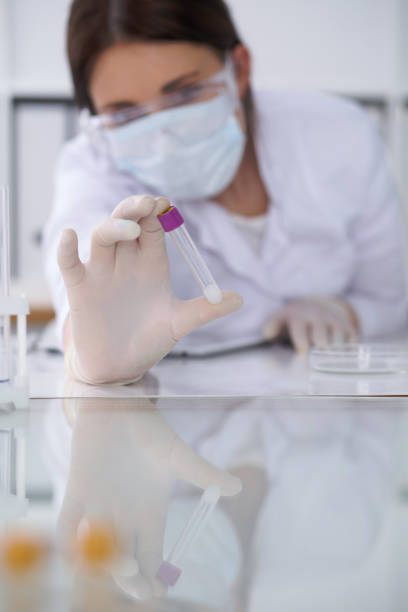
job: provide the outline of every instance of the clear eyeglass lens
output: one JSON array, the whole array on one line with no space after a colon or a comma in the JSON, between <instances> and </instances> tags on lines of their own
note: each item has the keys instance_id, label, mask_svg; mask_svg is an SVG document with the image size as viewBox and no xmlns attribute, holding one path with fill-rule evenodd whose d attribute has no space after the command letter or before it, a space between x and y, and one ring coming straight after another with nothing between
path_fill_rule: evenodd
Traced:
<instances>
[{"instance_id":1,"label":"clear eyeglass lens","mask_svg":"<svg viewBox=\"0 0 408 612\"><path fill-rule=\"evenodd\" d=\"M155 113L172 108L176 108L207 101L212 99L227 90L227 82L222 82L188 85L173 93L167 95L149 104L130 107L120 111L110 114L100 115L101 125L105 129L112 129L123 126L132 121L144 118L149 115Z\"/></svg>"},{"instance_id":2,"label":"clear eyeglass lens","mask_svg":"<svg viewBox=\"0 0 408 612\"><path fill-rule=\"evenodd\" d=\"M189 112L181 112L181 107L170 109L164 112L171 113L171 117L162 115L157 121L155 126L148 123L143 123L143 119L131 122L134 126L131 139L120 140L122 154L128 140L129 155L136 158L163 153L165 151L173 151L175 147L193 145L209 137L219 129L226 122L234 107L235 102L232 96L228 94L215 96L211 100L212 108L211 112L206 111L206 120L202 122L201 117L200 103L188 105ZM107 130L105 134L111 146L115 147L114 143L117 136L114 130ZM121 126L116 127L120 130Z\"/></svg>"}]
</instances>

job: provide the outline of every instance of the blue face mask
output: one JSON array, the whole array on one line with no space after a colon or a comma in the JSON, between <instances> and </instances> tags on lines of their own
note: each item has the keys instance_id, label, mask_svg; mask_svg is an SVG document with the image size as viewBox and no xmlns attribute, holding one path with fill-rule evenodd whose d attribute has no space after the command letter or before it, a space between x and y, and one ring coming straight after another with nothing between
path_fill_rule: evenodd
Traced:
<instances>
[{"instance_id":1,"label":"blue face mask","mask_svg":"<svg viewBox=\"0 0 408 612\"><path fill-rule=\"evenodd\" d=\"M133 175L142 183L157 193L173 199L200 199L212 197L222 192L232 181L237 171L243 155L245 144L245 136L234 113L237 103L233 96L226 93L204 102L185 105L158 112L105 132L112 154L118 168Z\"/></svg>"}]
</instances>

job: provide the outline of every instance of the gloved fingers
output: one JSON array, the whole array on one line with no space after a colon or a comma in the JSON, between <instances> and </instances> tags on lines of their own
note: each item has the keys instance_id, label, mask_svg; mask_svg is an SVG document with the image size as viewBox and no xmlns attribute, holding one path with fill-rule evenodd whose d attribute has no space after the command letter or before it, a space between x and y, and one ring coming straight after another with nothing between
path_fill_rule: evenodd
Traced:
<instances>
[{"instance_id":1,"label":"gloved fingers","mask_svg":"<svg viewBox=\"0 0 408 612\"><path fill-rule=\"evenodd\" d=\"M104 566L108 571L117 564L120 552L120 540L119 535L115 528L110 501L105 500L102 502L97 499L91 499L85 506L85 512L84 521L81 525L77 535L77 545L78 555L81 561L90 567Z\"/></svg>"},{"instance_id":2,"label":"gloved fingers","mask_svg":"<svg viewBox=\"0 0 408 612\"><path fill-rule=\"evenodd\" d=\"M298 353L303 354L307 352L309 348L310 344L309 336L308 331L308 324L305 320L292 317L287 322L287 326L289 334L290 339Z\"/></svg>"},{"instance_id":3,"label":"gloved fingers","mask_svg":"<svg viewBox=\"0 0 408 612\"><path fill-rule=\"evenodd\" d=\"M285 326L286 322L286 314L284 310L280 310L275 313L268 322L264 328L264 337L269 340L273 340L279 336L282 332Z\"/></svg>"},{"instance_id":4,"label":"gloved fingers","mask_svg":"<svg viewBox=\"0 0 408 612\"><path fill-rule=\"evenodd\" d=\"M77 531L85 511L83 503L79 501L72 495L66 493L57 523L57 537L62 549L72 554L74 550Z\"/></svg>"},{"instance_id":5,"label":"gloved fingers","mask_svg":"<svg viewBox=\"0 0 408 612\"><path fill-rule=\"evenodd\" d=\"M309 327L309 333L311 345L317 347L325 347L331 343L332 339L331 332L331 328L329 324L325 321L319 321L310 322Z\"/></svg>"},{"instance_id":6,"label":"gloved fingers","mask_svg":"<svg viewBox=\"0 0 408 612\"><path fill-rule=\"evenodd\" d=\"M352 343L357 343L359 340L359 334L357 330L354 326L351 325L346 329L345 334L345 342Z\"/></svg>"},{"instance_id":7,"label":"gloved fingers","mask_svg":"<svg viewBox=\"0 0 408 612\"><path fill-rule=\"evenodd\" d=\"M172 205L169 199L163 196L160 196L156 198L156 206L155 213L156 215L164 213L168 208Z\"/></svg>"},{"instance_id":8,"label":"gloved fingers","mask_svg":"<svg viewBox=\"0 0 408 612\"><path fill-rule=\"evenodd\" d=\"M166 518L167 504L160 498L160 508L153 501L145 505L148 511L143 518L134 516L132 523L124 517L129 509L124 509L121 519L117 518L121 532L122 538L127 538L128 542L126 546L128 555L133 554L137 559L138 571L128 572L121 567L114 570L113 576L117 584L129 595L137 599L145 599L164 596L167 591L167 586L155 577L163 559L163 544Z\"/></svg>"},{"instance_id":9,"label":"gloved fingers","mask_svg":"<svg viewBox=\"0 0 408 612\"><path fill-rule=\"evenodd\" d=\"M207 488L210 484L215 484L219 486L223 496L233 496L239 493L242 489L242 484L240 479L223 470L216 467L198 454L187 444L180 439L174 449L173 456L173 466L176 478L184 480L202 489Z\"/></svg>"},{"instance_id":10,"label":"gloved fingers","mask_svg":"<svg viewBox=\"0 0 408 612\"><path fill-rule=\"evenodd\" d=\"M129 219L139 224L142 230L142 234L146 232L148 234L160 229L162 234L163 231L157 218L157 214L163 211L170 206L170 202L164 198L155 199L152 195L135 195L127 198L119 203L112 213L113 218ZM166 203L165 207L163 202Z\"/></svg>"},{"instance_id":11,"label":"gloved fingers","mask_svg":"<svg viewBox=\"0 0 408 612\"><path fill-rule=\"evenodd\" d=\"M133 195L124 199L117 205L112 213L111 218L128 219L138 223L144 218L152 214L156 206L156 202L154 197L149 195Z\"/></svg>"},{"instance_id":12,"label":"gloved fingers","mask_svg":"<svg viewBox=\"0 0 408 612\"><path fill-rule=\"evenodd\" d=\"M330 332L331 336L330 343L332 344L336 344L353 343L358 342L358 335L357 331L353 325L344 323L340 324L339 322L333 321L330 325Z\"/></svg>"},{"instance_id":13,"label":"gloved fingers","mask_svg":"<svg viewBox=\"0 0 408 612\"><path fill-rule=\"evenodd\" d=\"M205 297L202 297L189 300L177 300L172 321L172 334L175 341L176 342L197 328L207 323L216 319L227 315L241 308L243 301L240 295L231 291L222 291L223 298L219 304L210 304Z\"/></svg>"},{"instance_id":14,"label":"gloved fingers","mask_svg":"<svg viewBox=\"0 0 408 612\"><path fill-rule=\"evenodd\" d=\"M141 230L140 226L134 221L126 219L110 218L105 220L96 227L93 232L91 242L91 260L94 266L97 264L101 266L101 270L106 270L107 267L115 265L115 248L117 243L124 241L133 241L139 237Z\"/></svg>"},{"instance_id":15,"label":"gloved fingers","mask_svg":"<svg viewBox=\"0 0 408 612\"><path fill-rule=\"evenodd\" d=\"M136 558L136 536L135 517L133 513L129 516L129 508L119 508L114 512L114 519L115 533L117 534L119 545L119 559L112 572L115 577L133 577L139 573L139 565Z\"/></svg>"},{"instance_id":16,"label":"gloved fingers","mask_svg":"<svg viewBox=\"0 0 408 612\"><path fill-rule=\"evenodd\" d=\"M332 326L331 324L331 343L334 344L342 344L346 342L348 342L349 332L348 334L348 329L338 325L333 324Z\"/></svg>"},{"instance_id":17,"label":"gloved fingers","mask_svg":"<svg viewBox=\"0 0 408 612\"><path fill-rule=\"evenodd\" d=\"M143 252L147 252L150 257L167 257L165 241L165 233L157 217L157 215L163 212L169 208L170 204L169 199L162 197L160 197L155 199L155 206L151 214L147 217L141 220L142 232L139 242Z\"/></svg>"},{"instance_id":18,"label":"gloved fingers","mask_svg":"<svg viewBox=\"0 0 408 612\"><path fill-rule=\"evenodd\" d=\"M112 214L113 217L118 217L135 221L140 225L141 233L138 242L143 252L146 251L151 256L166 257L165 234L157 218L157 214L163 211L170 206L170 202L165 198L158 198L156 199L149 195L141 195L137 196L132 196L119 203ZM123 245L120 250L126 252L127 249Z\"/></svg>"},{"instance_id":19,"label":"gloved fingers","mask_svg":"<svg viewBox=\"0 0 408 612\"><path fill-rule=\"evenodd\" d=\"M129 597L139 600L147 600L154 597L152 585L148 579L140 573L133 576L124 576L114 573L113 577L118 587Z\"/></svg>"},{"instance_id":20,"label":"gloved fingers","mask_svg":"<svg viewBox=\"0 0 408 612\"><path fill-rule=\"evenodd\" d=\"M66 287L68 289L80 283L84 277L85 273L85 268L78 255L78 239L74 230L70 229L65 229L60 240L57 253L58 264Z\"/></svg>"},{"instance_id":21,"label":"gloved fingers","mask_svg":"<svg viewBox=\"0 0 408 612\"><path fill-rule=\"evenodd\" d=\"M167 592L167 586L155 576L163 560L163 546L166 520L167 504L161 504L161 508L156 508L152 510L153 502L150 506L149 511L144 518L143 524L138 525L137 534L137 557L141 574L150 582L152 593L154 597L163 597Z\"/></svg>"}]
</instances>

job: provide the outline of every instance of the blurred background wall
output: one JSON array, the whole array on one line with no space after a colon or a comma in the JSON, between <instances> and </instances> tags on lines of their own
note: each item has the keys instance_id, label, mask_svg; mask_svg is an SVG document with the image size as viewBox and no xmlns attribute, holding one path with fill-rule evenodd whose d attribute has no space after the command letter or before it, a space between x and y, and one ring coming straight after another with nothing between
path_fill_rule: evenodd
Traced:
<instances>
[{"instance_id":1,"label":"blurred background wall","mask_svg":"<svg viewBox=\"0 0 408 612\"><path fill-rule=\"evenodd\" d=\"M244 39L252 50L254 61L254 85L263 88L320 89L352 97L365 106L381 126L404 200L408 201L408 20L408 0L228 0ZM43 276L40 251L41 231L52 201L54 164L56 156L63 142L76 132L76 118L64 49L64 32L69 0L0 0L0 182L8 182L12 187L14 278L26 288L34 305L46 308L48 299Z\"/></svg>"}]
</instances>

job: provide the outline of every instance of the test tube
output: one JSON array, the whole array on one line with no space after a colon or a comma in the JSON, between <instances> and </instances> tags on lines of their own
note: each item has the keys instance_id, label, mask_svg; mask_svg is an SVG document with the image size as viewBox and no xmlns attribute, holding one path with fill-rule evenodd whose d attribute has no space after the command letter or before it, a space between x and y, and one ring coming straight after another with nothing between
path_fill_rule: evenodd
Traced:
<instances>
[{"instance_id":1,"label":"test tube","mask_svg":"<svg viewBox=\"0 0 408 612\"><path fill-rule=\"evenodd\" d=\"M161 565L157 573L156 577L169 586L174 586L177 582L182 572L180 566L186 555L205 527L220 497L220 487L217 485L210 485L204 492L201 497L198 504L183 530L166 560Z\"/></svg>"},{"instance_id":2,"label":"test tube","mask_svg":"<svg viewBox=\"0 0 408 612\"><path fill-rule=\"evenodd\" d=\"M177 208L173 205L164 212L157 216L165 232L169 234L173 240L189 266L198 282L208 302L212 304L219 304L222 300L222 293L205 262L199 252L191 236L185 226L183 217Z\"/></svg>"},{"instance_id":3,"label":"test tube","mask_svg":"<svg viewBox=\"0 0 408 612\"><path fill-rule=\"evenodd\" d=\"M9 199L9 192L7 186L1 186L1 197L1 293L3 297L9 296L10 290L10 234ZM0 382L9 382L11 371L11 355L10 332L10 316L3 313L0 317Z\"/></svg>"},{"instance_id":4,"label":"test tube","mask_svg":"<svg viewBox=\"0 0 408 612\"><path fill-rule=\"evenodd\" d=\"M12 437L12 431L9 429L0 429L0 495L6 496L10 494L11 488L11 459Z\"/></svg>"}]
</instances>

